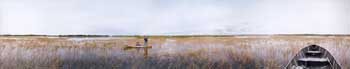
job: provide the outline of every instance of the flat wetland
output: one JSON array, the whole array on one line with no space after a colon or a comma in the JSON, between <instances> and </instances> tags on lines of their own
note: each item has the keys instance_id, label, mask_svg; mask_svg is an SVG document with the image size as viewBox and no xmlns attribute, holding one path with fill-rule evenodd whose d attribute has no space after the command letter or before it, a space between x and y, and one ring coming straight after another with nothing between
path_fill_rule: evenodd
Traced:
<instances>
[{"instance_id":1,"label":"flat wetland","mask_svg":"<svg viewBox=\"0 0 350 69\"><path fill-rule=\"evenodd\" d=\"M328 50L342 67L344 69L350 69L350 36L344 36L330 35L326 36L316 35L307 35L303 36L299 35L274 35L254 36L200 36L196 37L190 36L149 36L149 44L153 46L152 48L125 48L125 45L133 45L137 42L143 43L143 38L130 36L126 37L54 37L32 36L23 36L19 37L13 36L4 36L0 37L0 68L3 69L281 69L303 48L311 44L316 44Z\"/></svg>"}]
</instances>

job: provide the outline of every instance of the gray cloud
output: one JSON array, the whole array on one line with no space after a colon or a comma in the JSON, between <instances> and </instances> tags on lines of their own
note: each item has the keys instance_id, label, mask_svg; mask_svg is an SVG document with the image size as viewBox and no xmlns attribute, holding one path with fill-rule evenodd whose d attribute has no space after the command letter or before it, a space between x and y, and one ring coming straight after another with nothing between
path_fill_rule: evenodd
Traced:
<instances>
[{"instance_id":1,"label":"gray cloud","mask_svg":"<svg viewBox=\"0 0 350 69\"><path fill-rule=\"evenodd\" d=\"M0 3L0 27L1 25L0 32L3 34L158 34L239 34L350 34L349 27L350 18L349 5L349 0L1 0Z\"/></svg>"}]
</instances>

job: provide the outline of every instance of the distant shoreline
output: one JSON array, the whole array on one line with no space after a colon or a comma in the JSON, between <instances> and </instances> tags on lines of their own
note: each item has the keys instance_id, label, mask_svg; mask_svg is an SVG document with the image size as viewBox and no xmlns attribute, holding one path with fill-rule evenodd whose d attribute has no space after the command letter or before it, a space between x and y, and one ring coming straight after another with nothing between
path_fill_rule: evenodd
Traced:
<instances>
[{"instance_id":1,"label":"distant shoreline","mask_svg":"<svg viewBox=\"0 0 350 69\"><path fill-rule=\"evenodd\" d=\"M350 36L350 34L237 34L235 35L0 35L0 37L18 36L21 37L25 36L29 36L46 37L141 37L145 36L156 37L226 37L243 36Z\"/></svg>"}]
</instances>

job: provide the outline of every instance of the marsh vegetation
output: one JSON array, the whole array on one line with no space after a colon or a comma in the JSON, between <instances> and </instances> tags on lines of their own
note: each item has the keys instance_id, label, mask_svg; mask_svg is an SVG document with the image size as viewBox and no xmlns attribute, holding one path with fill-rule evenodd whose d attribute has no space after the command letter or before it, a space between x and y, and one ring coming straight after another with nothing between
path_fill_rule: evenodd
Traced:
<instances>
[{"instance_id":1,"label":"marsh vegetation","mask_svg":"<svg viewBox=\"0 0 350 69\"><path fill-rule=\"evenodd\" d=\"M137 42L142 42L144 39L137 37L96 37L92 38L82 37L78 38L70 37L53 38L49 37L0 37L0 69L26 69L30 68L35 69L95 69L172 69L281 69L291 60L300 49L310 44L317 44L327 49L344 69L350 69L350 36L248 36L216 37L207 37L203 36L199 37L192 37L188 36L186 37L150 37L150 43L148 43L154 47L147 49L138 48L134 49L125 49L124 45L133 45Z\"/></svg>"}]
</instances>

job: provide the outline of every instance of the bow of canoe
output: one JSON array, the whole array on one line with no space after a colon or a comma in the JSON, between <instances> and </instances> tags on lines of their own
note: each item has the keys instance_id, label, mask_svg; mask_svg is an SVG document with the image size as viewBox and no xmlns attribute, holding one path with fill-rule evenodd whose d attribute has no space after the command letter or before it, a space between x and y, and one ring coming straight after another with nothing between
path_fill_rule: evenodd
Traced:
<instances>
[{"instance_id":1,"label":"bow of canoe","mask_svg":"<svg viewBox=\"0 0 350 69\"><path fill-rule=\"evenodd\" d=\"M325 49L317 45L311 45L304 48L289 62L285 68L286 69L341 69L341 67L336 61L332 55Z\"/></svg>"}]
</instances>

